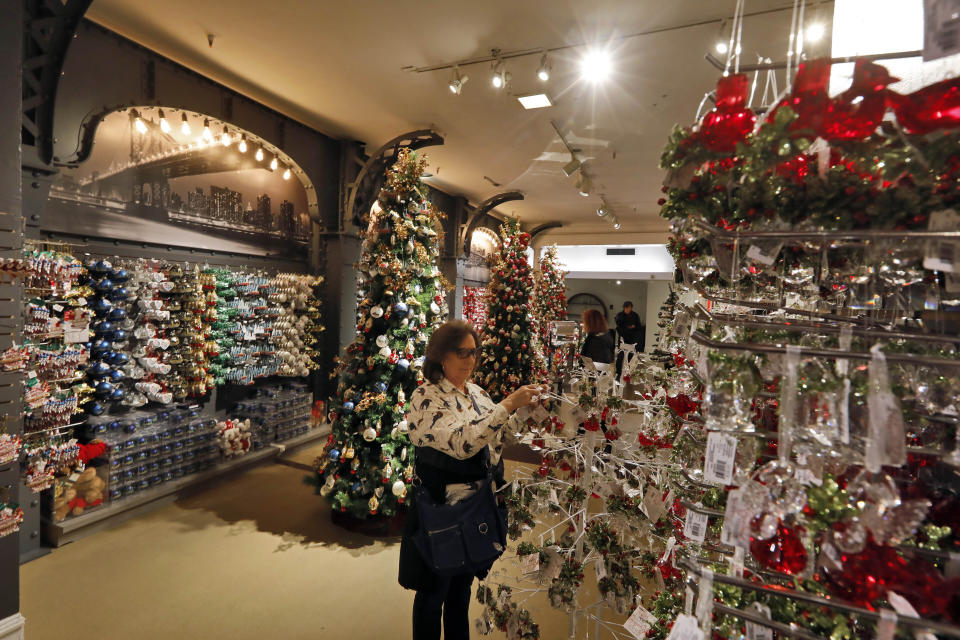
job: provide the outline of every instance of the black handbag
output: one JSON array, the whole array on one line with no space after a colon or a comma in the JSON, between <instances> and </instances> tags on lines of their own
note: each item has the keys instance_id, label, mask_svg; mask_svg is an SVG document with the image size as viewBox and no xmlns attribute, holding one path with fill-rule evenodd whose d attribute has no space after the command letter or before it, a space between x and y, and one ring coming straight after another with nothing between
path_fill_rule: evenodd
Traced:
<instances>
[{"instance_id":1,"label":"black handbag","mask_svg":"<svg viewBox=\"0 0 960 640\"><path fill-rule=\"evenodd\" d=\"M502 555L506 548L506 512L498 506L493 489L492 472L488 461L487 476L479 482L475 493L466 499L453 505L435 501L428 491L422 486L415 487L415 507L419 520L419 528L414 535L413 539L426 565L437 574L443 576L470 574L486 570Z\"/></svg>"}]
</instances>

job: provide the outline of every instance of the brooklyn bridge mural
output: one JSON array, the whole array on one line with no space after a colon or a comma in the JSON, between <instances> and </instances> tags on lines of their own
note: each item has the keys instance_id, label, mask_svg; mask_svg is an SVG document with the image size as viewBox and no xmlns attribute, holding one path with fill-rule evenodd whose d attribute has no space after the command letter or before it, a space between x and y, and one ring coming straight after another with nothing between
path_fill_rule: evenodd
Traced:
<instances>
[{"instance_id":1,"label":"brooklyn bridge mural","mask_svg":"<svg viewBox=\"0 0 960 640\"><path fill-rule=\"evenodd\" d=\"M110 113L99 126L90 158L76 169L64 169L55 179L43 218L43 227L52 231L207 249L293 257L305 251L310 231L306 192L302 184L286 171L287 167L253 140L247 141L238 131L204 130L205 118L172 110L164 114L169 122L161 124L158 110L150 109L139 112L126 111Z\"/></svg>"}]
</instances>

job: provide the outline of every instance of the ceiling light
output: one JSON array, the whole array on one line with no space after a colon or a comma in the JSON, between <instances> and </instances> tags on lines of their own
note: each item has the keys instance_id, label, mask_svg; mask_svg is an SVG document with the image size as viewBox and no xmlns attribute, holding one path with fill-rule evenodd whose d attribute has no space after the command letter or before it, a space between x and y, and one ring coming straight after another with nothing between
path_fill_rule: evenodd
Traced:
<instances>
[{"instance_id":1,"label":"ceiling light","mask_svg":"<svg viewBox=\"0 0 960 640\"><path fill-rule=\"evenodd\" d=\"M607 51L598 49L594 49L587 52L581 60L580 64L581 76L589 82L597 84L606 80L610 75L612 68L612 62Z\"/></svg>"},{"instance_id":2,"label":"ceiling light","mask_svg":"<svg viewBox=\"0 0 960 640\"><path fill-rule=\"evenodd\" d=\"M584 175L579 185L579 191L580 195L584 197L588 197L592 188L592 183L588 176Z\"/></svg>"},{"instance_id":3,"label":"ceiling light","mask_svg":"<svg viewBox=\"0 0 960 640\"><path fill-rule=\"evenodd\" d=\"M541 58L539 67L537 71L537 76L540 81L545 82L549 80L551 67L548 57L548 53L544 52Z\"/></svg>"},{"instance_id":4,"label":"ceiling light","mask_svg":"<svg viewBox=\"0 0 960 640\"><path fill-rule=\"evenodd\" d=\"M464 84L469 80L468 76L460 74L459 67L455 65L453 78L451 80L448 85L451 92L456 95L460 95Z\"/></svg>"},{"instance_id":5,"label":"ceiling light","mask_svg":"<svg viewBox=\"0 0 960 640\"><path fill-rule=\"evenodd\" d=\"M613 225L614 230L620 230L621 228L621 224L619 221L615 221Z\"/></svg>"},{"instance_id":6,"label":"ceiling light","mask_svg":"<svg viewBox=\"0 0 960 640\"><path fill-rule=\"evenodd\" d=\"M533 109L549 107L553 106L551 101L546 94L541 93L525 96L519 96L518 99L522 106L526 109Z\"/></svg>"},{"instance_id":7,"label":"ceiling light","mask_svg":"<svg viewBox=\"0 0 960 640\"><path fill-rule=\"evenodd\" d=\"M810 25L803 34L803 40L810 42L816 42L822 39L825 34L825 29L822 23L817 22Z\"/></svg>"},{"instance_id":8,"label":"ceiling light","mask_svg":"<svg viewBox=\"0 0 960 640\"><path fill-rule=\"evenodd\" d=\"M291 176L291 172L289 168L286 168L282 176L284 180L289 180Z\"/></svg>"},{"instance_id":9,"label":"ceiling light","mask_svg":"<svg viewBox=\"0 0 960 640\"><path fill-rule=\"evenodd\" d=\"M183 135L188 136L191 134L191 129L187 117L186 113L183 113L182 116L181 131Z\"/></svg>"},{"instance_id":10,"label":"ceiling light","mask_svg":"<svg viewBox=\"0 0 960 640\"><path fill-rule=\"evenodd\" d=\"M131 114L134 119L134 126L137 131L142 134L147 133L147 126L143 121L138 111L132 110Z\"/></svg>"},{"instance_id":11,"label":"ceiling light","mask_svg":"<svg viewBox=\"0 0 960 640\"><path fill-rule=\"evenodd\" d=\"M596 212L599 217L603 217L609 214L609 210L605 202L602 202L600 206L597 208Z\"/></svg>"},{"instance_id":12,"label":"ceiling light","mask_svg":"<svg viewBox=\"0 0 960 640\"><path fill-rule=\"evenodd\" d=\"M245 153L247 150L247 143L245 134L241 134L241 139L238 145L238 148L241 153Z\"/></svg>"},{"instance_id":13,"label":"ceiling light","mask_svg":"<svg viewBox=\"0 0 960 640\"><path fill-rule=\"evenodd\" d=\"M493 74L491 78L492 85L497 89L502 89L506 87L510 79L510 74L505 70L503 61L498 58L493 65Z\"/></svg>"},{"instance_id":14,"label":"ceiling light","mask_svg":"<svg viewBox=\"0 0 960 640\"><path fill-rule=\"evenodd\" d=\"M201 136L203 140L208 142L212 141L213 137L210 128L209 123L209 119L204 119L204 126L203 131Z\"/></svg>"},{"instance_id":15,"label":"ceiling light","mask_svg":"<svg viewBox=\"0 0 960 640\"><path fill-rule=\"evenodd\" d=\"M563 166L562 170L565 175L569 177L575 173L580 167L582 163L577 159L573 157L570 162Z\"/></svg>"},{"instance_id":16,"label":"ceiling light","mask_svg":"<svg viewBox=\"0 0 960 640\"><path fill-rule=\"evenodd\" d=\"M271 161L269 166L271 170L275 171L277 170L279 165L278 161L276 157L274 157Z\"/></svg>"},{"instance_id":17,"label":"ceiling light","mask_svg":"<svg viewBox=\"0 0 960 640\"><path fill-rule=\"evenodd\" d=\"M231 137L228 131L226 126L224 126L221 138L221 144L225 147L229 147L231 143Z\"/></svg>"},{"instance_id":18,"label":"ceiling light","mask_svg":"<svg viewBox=\"0 0 960 640\"><path fill-rule=\"evenodd\" d=\"M263 160L264 158L264 153L262 147L259 147L255 155L255 158L258 162Z\"/></svg>"},{"instance_id":19,"label":"ceiling light","mask_svg":"<svg viewBox=\"0 0 960 640\"><path fill-rule=\"evenodd\" d=\"M618 285L621 285L621 280L616 280L616 284Z\"/></svg>"},{"instance_id":20,"label":"ceiling light","mask_svg":"<svg viewBox=\"0 0 960 640\"><path fill-rule=\"evenodd\" d=\"M163 133L169 134L171 131L171 127L169 123L165 117L165 115L162 109L159 110L160 127Z\"/></svg>"},{"instance_id":21,"label":"ceiling light","mask_svg":"<svg viewBox=\"0 0 960 640\"><path fill-rule=\"evenodd\" d=\"M729 48L727 43L723 41L718 41L715 46L715 48L718 54L725 54L728 52Z\"/></svg>"}]
</instances>

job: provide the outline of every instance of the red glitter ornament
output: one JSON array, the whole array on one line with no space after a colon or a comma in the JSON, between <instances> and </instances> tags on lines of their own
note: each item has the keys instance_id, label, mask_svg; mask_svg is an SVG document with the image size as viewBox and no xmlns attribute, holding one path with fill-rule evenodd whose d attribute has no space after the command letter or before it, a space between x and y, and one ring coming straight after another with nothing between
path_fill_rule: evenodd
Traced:
<instances>
[{"instance_id":1,"label":"red glitter ornament","mask_svg":"<svg viewBox=\"0 0 960 640\"><path fill-rule=\"evenodd\" d=\"M716 96L717 107L705 115L700 126L699 136L703 144L709 149L722 152L732 152L736 147L737 143L743 141L752 130L756 122L756 115L746 106L748 87L748 77L744 74L735 74L720 78L717 85Z\"/></svg>"},{"instance_id":2,"label":"red glitter ornament","mask_svg":"<svg viewBox=\"0 0 960 640\"><path fill-rule=\"evenodd\" d=\"M772 537L765 539L761 539L751 536L750 551L760 565L773 570L792 575L797 575L803 572L807 565L808 555L800 536L805 530L799 526L788 528L779 520L776 531ZM751 529L755 531L760 528L760 521L762 516L757 516L751 523Z\"/></svg>"}]
</instances>

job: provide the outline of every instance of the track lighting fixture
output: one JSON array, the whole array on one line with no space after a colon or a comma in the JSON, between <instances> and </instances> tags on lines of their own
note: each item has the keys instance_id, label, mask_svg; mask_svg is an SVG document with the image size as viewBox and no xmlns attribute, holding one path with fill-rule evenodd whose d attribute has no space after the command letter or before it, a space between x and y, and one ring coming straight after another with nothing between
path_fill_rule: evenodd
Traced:
<instances>
[{"instance_id":1,"label":"track lighting fixture","mask_svg":"<svg viewBox=\"0 0 960 640\"><path fill-rule=\"evenodd\" d=\"M498 58L494 63L493 68L493 75L491 79L492 85L497 89L502 89L506 87L510 79L510 74L506 71L502 60Z\"/></svg>"},{"instance_id":2,"label":"track lighting fixture","mask_svg":"<svg viewBox=\"0 0 960 640\"><path fill-rule=\"evenodd\" d=\"M164 112L161 108L159 111L159 119L160 127L163 133L169 134L171 131L171 127L165 116Z\"/></svg>"},{"instance_id":3,"label":"track lighting fixture","mask_svg":"<svg viewBox=\"0 0 960 640\"><path fill-rule=\"evenodd\" d=\"M590 195L592 188L592 182L588 176L586 176L581 170L581 178L578 185L578 190L581 196L586 197Z\"/></svg>"},{"instance_id":4,"label":"track lighting fixture","mask_svg":"<svg viewBox=\"0 0 960 640\"><path fill-rule=\"evenodd\" d=\"M263 161L264 157L264 153L262 147L259 147L255 154L255 158L258 162Z\"/></svg>"},{"instance_id":5,"label":"track lighting fixture","mask_svg":"<svg viewBox=\"0 0 960 640\"><path fill-rule=\"evenodd\" d=\"M615 221L613 225L614 230L620 230L621 226L621 224L619 221Z\"/></svg>"},{"instance_id":6,"label":"track lighting fixture","mask_svg":"<svg viewBox=\"0 0 960 640\"><path fill-rule=\"evenodd\" d=\"M601 205L597 208L596 212L599 217L604 217L609 214L609 210L605 202L601 201Z\"/></svg>"},{"instance_id":7,"label":"track lighting fixture","mask_svg":"<svg viewBox=\"0 0 960 640\"><path fill-rule=\"evenodd\" d=\"M566 164L562 168L563 173L568 177L572 176L574 173L580 169L582 163L574 157L572 157L571 161Z\"/></svg>"},{"instance_id":8,"label":"track lighting fixture","mask_svg":"<svg viewBox=\"0 0 960 640\"><path fill-rule=\"evenodd\" d=\"M276 157L274 157L271 161L269 166L272 171L276 171L277 170L279 165L278 161Z\"/></svg>"},{"instance_id":9,"label":"track lighting fixture","mask_svg":"<svg viewBox=\"0 0 960 640\"><path fill-rule=\"evenodd\" d=\"M132 110L131 114L134 119L134 126L137 131L142 134L147 133L147 127L137 110Z\"/></svg>"},{"instance_id":10,"label":"track lighting fixture","mask_svg":"<svg viewBox=\"0 0 960 640\"><path fill-rule=\"evenodd\" d=\"M548 53L544 52L541 58L537 74L538 79L543 82L547 82L549 80L551 67L548 57Z\"/></svg>"},{"instance_id":11,"label":"track lighting fixture","mask_svg":"<svg viewBox=\"0 0 960 640\"><path fill-rule=\"evenodd\" d=\"M204 126L201 137L204 141L208 142L212 142L213 138L212 133L210 129L209 123L209 119L204 119Z\"/></svg>"},{"instance_id":12,"label":"track lighting fixture","mask_svg":"<svg viewBox=\"0 0 960 640\"><path fill-rule=\"evenodd\" d=\"M181 119L182 120L181 125L181 133L185 136L190 136L191 130L186 113L183 113Z\"/></svg>"},{"instance_id":13,"label":"track lighting fixture","mask_svg":"<svg viewBox=\"0 0 960 640\"><path fill-rule=\"evenodd\" d=\"M231 137L226 126L224 126L223 131L221 137L221 144L225 147L229 147L231 143Z\"/></svg>"},{"instance_id":14,"label":"track lighting fixture","mask_svg":"<svg viewBox=\"0 0 960 640\"><path fill-rule=\"evenodd\" d=\"M282 176L284 180L289 180L291 176L291 172L289 168L286 168Z\"/></svg>"},{"instance_id":15,"label":"track lighting fixture","mask_svg":"<svg viewBox=\"0 0 960 640\"><path fill-rule=\"evenodd\" d=\"M453 71L453 76L448 85L451 92L456 95L460 95L464 84L468 81L469 77L460 73L459 67L455 65Z\"/></svg>"},{"instance_id":16,"label":"track lighting fixture","mask_svg":"<svg viewBox=\"0 0 960 640\"><path fill-rule=\"evenodd\" d=\"M242 133L240 141L238 145L238 148L241 153L245 153L247 150L247 144L246 135Z\"/></svg>"}]
</instances>

